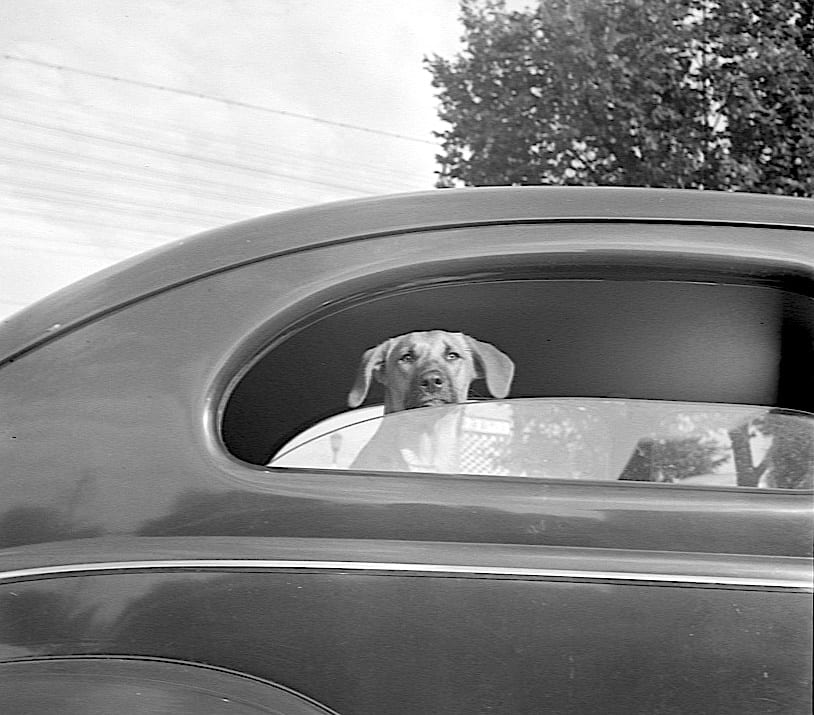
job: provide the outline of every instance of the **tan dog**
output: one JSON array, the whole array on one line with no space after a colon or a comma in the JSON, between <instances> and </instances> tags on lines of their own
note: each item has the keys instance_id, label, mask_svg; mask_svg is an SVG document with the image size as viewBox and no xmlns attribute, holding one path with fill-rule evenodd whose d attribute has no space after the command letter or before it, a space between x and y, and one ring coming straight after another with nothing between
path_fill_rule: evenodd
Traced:
<instances>
[{"instance_id":1,"label":"tan dog","mask_svg":"<svg viewBox=\"0 0 814 715\"><path fill-rule=\"evenodd\" d=\"M508 396L514 372L514 363L508 356L493 346L463 334L434 330L410 333L392 338L365 352L359 366L356 381L348 396L349 407L358 407L365 400L373 378L385 386L384 409L386 414L423 407L462 403L467 400L470 385L476 378L485 378L488 391L499 400ZM370 469L455 472L457 427L461 412L426 413L418 414L389 422L385 419L376 433L354 461L352 468Z\"/></svg>"}]
</instances>

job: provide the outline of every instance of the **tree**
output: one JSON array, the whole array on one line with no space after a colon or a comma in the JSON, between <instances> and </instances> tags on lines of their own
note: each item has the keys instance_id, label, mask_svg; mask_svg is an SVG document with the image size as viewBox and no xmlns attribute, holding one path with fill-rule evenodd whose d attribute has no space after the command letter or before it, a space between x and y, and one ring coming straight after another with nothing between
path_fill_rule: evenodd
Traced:
<instances>
[{"instance_id":1,"label":"tree","mask_svg":"<svg viewBox=\"0 0 814 715\"><path fill-rule=\"evenodd\" d=\"M618 479L622 480L676 482L689 477L711 474L728 460L727 450L718 442L703 435L696 435L683 438L672 439L662 438L657 439L645 438L639 441Z\"/></svg>"},{"instance_id":2,"label":"tree","mask_svg":"<svg viewBox=\"0 0 814 715\"><path fill-rule=\"evenodd\" d=\"M555 400L526 401L510 405L511 431L497 453L494 466L508 474L565 479L612 479L673 482L692 477L716 474L730 462L732 455L726 432L733 422L730 410L719 411L710 406L687 410L670 405L626 400ZM787 432L786 419L781 419L776 429L778 434ZM804 425L811 431L809 422Z\"/></svg>"},{"instance_id":3,"label":"tree","mask_svg":"<svg viewBox=\"0 0 814 715\"><path fill-rule=\"evenodd\" d=\"M463 51L450 60L436 56L426 60L440 101L439 115L450 127L443 132L438 185L551 184L630 185L755 191L814 196L814 0L541 0L535 9L508 12L504 0L462 0Z\"/></svg>"}]
</instances>

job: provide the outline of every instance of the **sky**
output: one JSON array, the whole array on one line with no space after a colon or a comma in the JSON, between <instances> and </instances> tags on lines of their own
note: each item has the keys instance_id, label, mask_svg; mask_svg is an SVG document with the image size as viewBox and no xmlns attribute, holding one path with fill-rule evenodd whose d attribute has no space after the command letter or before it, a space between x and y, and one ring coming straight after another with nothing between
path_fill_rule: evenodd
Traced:
<instances>
[{"instance_id":1,"label":"sky","mask_svg":"<svg viewBox=\"0 0 814 715\"><path fill-rule=\"evenodd\" d=\"M0 4L0 212L0 319L92 272L163 243L246 218L333 200L433 188L439 142L432 133L444 128L437 116L438 99L422 59L435 54L450 57L460 50L459 0L3 0Z\"/></svg>"}]
</instances>

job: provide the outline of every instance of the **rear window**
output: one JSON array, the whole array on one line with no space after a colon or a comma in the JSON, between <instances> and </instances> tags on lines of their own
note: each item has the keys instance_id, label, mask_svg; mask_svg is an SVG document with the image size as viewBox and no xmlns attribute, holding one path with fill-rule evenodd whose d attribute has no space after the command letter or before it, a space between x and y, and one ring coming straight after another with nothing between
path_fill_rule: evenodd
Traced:
<instances>
[{"instance_id":1,"label":"rear window","mask_svg":"<svg viewBox=\"0 0 814 715\"><path fill-rule=\"evenodd\" d=\"M538 423L556 406L608 424L608 411L620 406L680 402L685 414L697 415L699 432L722 435L715 448L727 452L714 468L701 473L672 475L659 440L668 439L656 430L627 436L628 459L650 439L652 468L646 480L678 482L703 477L710 483L757 485L756 472L742 471L739 481L737 463L751 449L750 466L757 471L772 441L765 421L787 409L792 424L808 424L804 413L814 412L814 382L810 367L814 362L814 302L807 289L787 289L781 281L754 283L729 277L698 282L645 270L637 273L610 265L587 278L538 278L532 273L483 278L445 276L423 286L397 286L327 307L320 314L304 316L286 336L277 336L235 384L223 411L222 436L228 451L245 462L282 468L343 468L341 452L365 430L374 433L384 398L382 385L374 382L362 406L349 410L348 399L363 353L391 337L417 330L442 330L466 334L499 348L515 362L514 380L502 406L491 400L467 409L490 409L512 415L506 437L515 452L499 457L506 475L549 477L557 470L566 478L627 479L619 445L599 459L602 469L520 466L519 435L546 432ZM329 458L318 463L293 459L298 446L317 437ZM470 399L491 397L483 380L472 383ZM718 419L718 407L732 420L713 428L701 416ZM746 429L748 446L733 445L731 434ZM542 451L575 450L574 445L549 443ZM493 467L458 470L462 472L498 474ZM589 431L578 438L599 445L600 437ZM585 450L573 456L577 463L589 461ZM482 439L488 451L495 445L494 435ZM365 428L341 426L373 420ZM488 417L461 418L469 425ZM565 429L554 420L548 430Z\"/></svg>"}]
</instances>

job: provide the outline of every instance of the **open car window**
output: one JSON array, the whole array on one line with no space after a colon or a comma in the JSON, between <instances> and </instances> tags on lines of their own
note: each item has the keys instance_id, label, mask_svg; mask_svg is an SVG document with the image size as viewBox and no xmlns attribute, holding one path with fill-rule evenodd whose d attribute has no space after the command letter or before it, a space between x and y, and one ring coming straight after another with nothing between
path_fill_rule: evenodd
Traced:
<instances>
[{"instance_id":1,"label":"open car window","mask_svg":"<svg viewBox=\"0 0 814 715\"><path fill-rule=\"evenodd\" d=\"M383 415L381 407L364 408L330 418L308 430L281 448L269 463L271 467L366 470L392 472L424 472L440 474L466 474L576 480L617 480L717 486L810 489L814 480L814 414L756 406L667 402L647 400L575 398L529 398L478 402L410 410Z\"/></svg>"},{"instance_id":2,"label":"open car window","mask_svg":"<svg viewBox=\"0 0 814 715\"><path fill-rule=\"evenodd\" d=\"M382 284L339 301L329 295L320 297L320 308L280 333L278 326L267 335L256 335L268 347L246 350L253 363L239 366L241 371L228 395L222 412L221 433L224 446L235 458L253 465L265 465L291 447L291 441L316 424L320 429L307 438L342 427L338 422L326 429L321 420L347 413L345 420L363 421L372 415L358 410L385 401L383 385L373 380L363 406L348 414L347 401L365 351L394 336L415 331L440 329L465 334L494 346L510 357L517 368L508 395L517 399L641 399L703 404L762 405L814 412L814 287L806 283L750 283L754 278L691 272L698 280L688 281L684 272L675 278L672 268L650 269L643 265L634 270L611 260L582 277L550 276L551 265L525 261L522 268L484 277L445 275L442 281L396 288ZM343 466L368 425L339 433L328 441L323 467ZM468 396L482 398L491 394L483 380L474 381ZM485 263L469 267L495 270Z\"/></svg>"}]
</instances>

